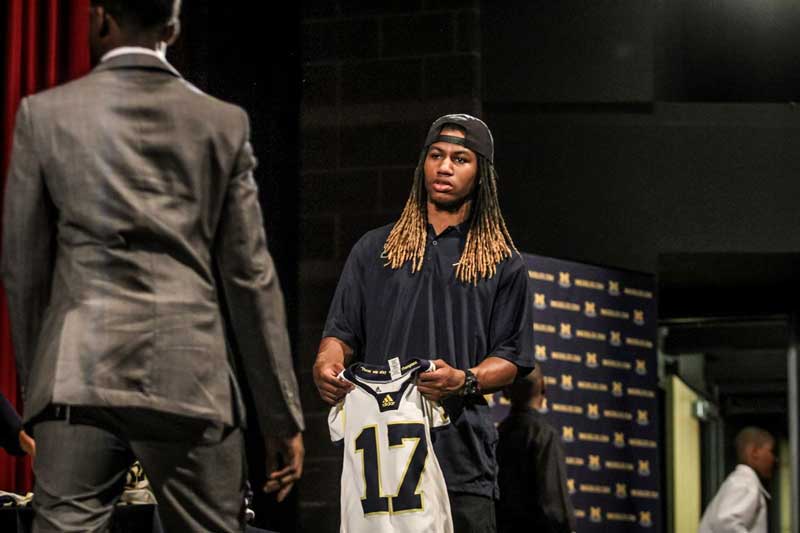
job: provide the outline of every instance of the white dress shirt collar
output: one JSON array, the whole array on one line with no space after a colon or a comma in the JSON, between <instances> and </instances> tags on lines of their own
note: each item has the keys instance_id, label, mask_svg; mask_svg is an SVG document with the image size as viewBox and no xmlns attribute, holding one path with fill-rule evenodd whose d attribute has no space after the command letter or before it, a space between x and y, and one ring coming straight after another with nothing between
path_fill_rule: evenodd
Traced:
<instances>
[{"instance_id":1,"label":"white dress shirt collar","mask_svg":"<svg viewBox=\"0 0 800 533\"><path fill-rule=\"evenodd\" d=\"M154 56L166 64L167 64L166 58L163 52L148 48L135 46L123 46L112 49L103 55L100 61L101 63L119 55L130 54L142 54Z\"/></svg>"}]
</instances>

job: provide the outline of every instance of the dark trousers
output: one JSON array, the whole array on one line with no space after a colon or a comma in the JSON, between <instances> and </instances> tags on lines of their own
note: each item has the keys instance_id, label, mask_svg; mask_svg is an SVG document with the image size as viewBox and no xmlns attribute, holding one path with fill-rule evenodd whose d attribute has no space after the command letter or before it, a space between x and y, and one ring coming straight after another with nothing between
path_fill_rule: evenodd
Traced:
<instances>
[{"instance_id":1,"label":"dark trousers","mask_svg":"<svg viewBox=\"0 0 800 533\"><path fill-rule=\"evenodd\" d=\"M456 493L450 492L449 497L454 529L455 533L496 533L495 508L494 500L488 497L464 493Z\"/></svg>"},{"instance_id":2,"label":"dark trousers","mask_svg":"<svg viewBox=\"0 0 800 533\"><path fill-rule=\"evenodd\" d=\"M128 468L136 458L141 462L158 502L158 511L165 533L212 531L217 532L241 532L244 528L244 498L245 472L242 431L237 428L228 428L205 421L139 409L73 408L64 416L46 417L34 425L37 454L34 464L35 482L33 505L35 512L33 532L104 532L109 530L113 509L122 492Z\"/></svg>"}]
</instances>

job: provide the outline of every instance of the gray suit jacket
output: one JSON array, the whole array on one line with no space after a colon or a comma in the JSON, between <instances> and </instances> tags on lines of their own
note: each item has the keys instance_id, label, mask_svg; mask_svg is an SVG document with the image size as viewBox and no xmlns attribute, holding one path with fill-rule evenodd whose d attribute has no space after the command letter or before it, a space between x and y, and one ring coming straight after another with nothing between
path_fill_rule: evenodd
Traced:
<instances>
[{"instance_id":1,"label":"gray suit jacket","mask_svg":"<svg viewBox=\"0 0 800 533\"><path fill-rule=\"evenodd\" d=\"M13 342L25 398L24 420L29 421L49 403L119 407L140 407L232 424L241 399L227 351L219 300L225 295L231 318L230 328L241 355L239 385L250 387L264 432L286 436L304 427L290 351L282 295L266 242L253 172L256 163L249 142L249 121L244 110L210 97L184 81L175 70L151 55L127 54L111 58L80 79L24 99L17 114L13 150L4 201L2 271L10 309ZM216 286L215 269L223 287Z\"/></svg>"}]
</instances>

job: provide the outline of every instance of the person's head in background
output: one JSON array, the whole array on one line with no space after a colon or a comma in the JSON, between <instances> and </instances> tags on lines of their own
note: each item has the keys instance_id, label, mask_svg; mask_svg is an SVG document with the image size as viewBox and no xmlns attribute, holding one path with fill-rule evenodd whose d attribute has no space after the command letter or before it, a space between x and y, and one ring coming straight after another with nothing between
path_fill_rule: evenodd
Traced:
<instances>
[{"instance_id":1,"label":"person's head in background","mask_svg":"<svg viewBox=\"0 0 800 533\"><path fill-rule=\"evenodd\" d=\"M742 429L737 435L735 439L735 444L738 462L751 467L762 478L766 480L771 479L776 462L776 458L774 453L775 439L769 432L760 428L750 426Z\"/></svg>"},{"instance_id":2,"label":"person's head in background","mask_svg":"<svg viewBox=\"0 0 800 533\"><path fill-rule=\"evenodd\" d=\"M163 54L168 46L174 42L179 32L179 16L181 0L91 0L89 31L89 38L91 61L93 65L97 64L105 53L121 46L137 46L155 50Z\"/></svg>"},{"instance_id":3,"label":"person's head in background","mask_svg":"<svg viewBox=\"0 0 800 533\"><path fill-rule=\"evenodd\" d=\"M542 368L541 364L537 364L533 371L526 376L515 381L503 391L511 403L513 411L522 411L532 409L541 410L544 404L546 390Z\"/></svg>"}]
</instances>

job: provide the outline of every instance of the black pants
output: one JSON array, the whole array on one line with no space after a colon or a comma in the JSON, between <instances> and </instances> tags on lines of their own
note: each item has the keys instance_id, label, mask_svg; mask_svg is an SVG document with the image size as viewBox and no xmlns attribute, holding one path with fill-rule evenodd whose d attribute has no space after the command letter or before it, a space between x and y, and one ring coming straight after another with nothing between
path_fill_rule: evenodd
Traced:
<instances>
[{"instance_id":1,"label":"black pants","mask_svg":"<svg viewBox=\"0 0 800 533\"><path fill-rule=\"evenodd\" d=\"M237 428L227 428L204 421L139 409L72 408L65 417L45 419L35 423L34 432L37 448L34 470L36 479L33 502L35 512L34 533L58 532L108 532L114 506L122 493L128 468L137 457L141 462L158 502L158 510L165 533L176 533L200 531L239 532L243 530L245 470L242 431Z\"/></svg>"},{"instance_id":2,"label":"black pants","mask_svg":"<svg viewBox=\"0 0 800 533\"><path fill-rule=\"evenodd\" d=\"M456 493L450 492L449 497L454 528L455 533L496 533L495 508L494 499L487 497L464 493Z\"/></svg>"}]
</instances>

